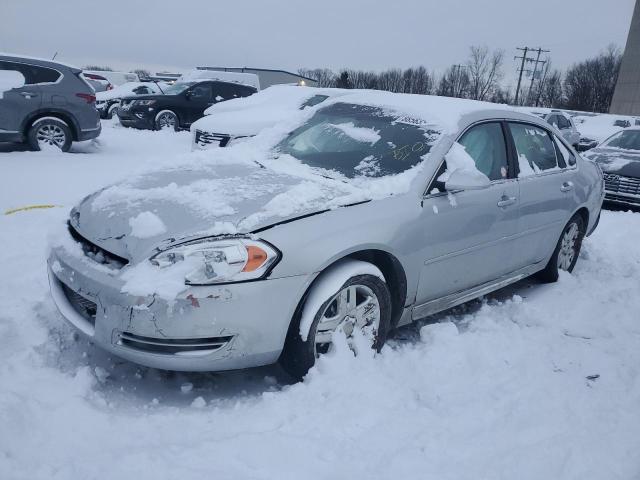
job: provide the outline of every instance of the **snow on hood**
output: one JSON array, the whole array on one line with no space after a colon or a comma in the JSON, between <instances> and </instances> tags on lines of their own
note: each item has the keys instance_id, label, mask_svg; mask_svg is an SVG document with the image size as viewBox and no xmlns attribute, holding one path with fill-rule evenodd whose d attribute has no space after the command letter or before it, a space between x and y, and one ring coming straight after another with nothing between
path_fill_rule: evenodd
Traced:
<instances>
[{"instance_id":1,"label":"snow on hood","mask_svg":"<svg viewBox=\"0 0 640 480\"><path fill-rule=\"evenodd\" d=\"M629 120L633 126L633 119L630 117L619 116L606 114L602 114L590 117L586 117L583 123L576 124L576 127L582 137L594 140L598 142L602 142L614 134L624 129L624 127L614 125L615 120Z\"/></svg>"}]
</instances>

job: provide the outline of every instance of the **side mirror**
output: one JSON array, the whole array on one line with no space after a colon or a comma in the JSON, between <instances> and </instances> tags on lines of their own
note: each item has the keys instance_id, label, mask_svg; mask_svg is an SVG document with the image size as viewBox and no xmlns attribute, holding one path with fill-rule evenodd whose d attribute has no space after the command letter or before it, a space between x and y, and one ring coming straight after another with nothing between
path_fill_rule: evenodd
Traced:
<instances>
[{"instance_id":1,"label":"side mirror","mask_svg":"<svg viewBox=\"0 0 640 480\"><path fill-rule=\"evenodd\" d=\"M448 179L445 182L445 187L447 191L464 190L477 190L487 188L492 184L488 177L477 170L461 169L456 169L450 174Z\"/></svg>"}]
</instances>

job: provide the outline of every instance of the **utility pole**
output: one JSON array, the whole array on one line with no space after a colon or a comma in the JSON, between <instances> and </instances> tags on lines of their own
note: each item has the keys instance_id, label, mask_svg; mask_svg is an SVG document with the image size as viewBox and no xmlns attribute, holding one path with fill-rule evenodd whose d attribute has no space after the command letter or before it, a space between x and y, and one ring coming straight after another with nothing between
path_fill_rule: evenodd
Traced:
<instances>
[{"instance_id":1,"label":"utility pole","mask_svg":"<svg viewBox=\"0 0 640 480\"><path fill-rule=\"evenodd\" d=\"M536 49L532 49L537 51L537 56L535 62L535 64L531 78L530 86L527 95L527 102L529 103L531 99L531 94L533 87L534 82L537 71L538 64L542 62L543 66L546 61L540 61L540 57L541 53L549 53L549 51L547 50L543 50L540 48Z\"/></svg>"},{"instance_id":2,"label":"utility pole","mask_svg":"<svg viewBox=\"0 0 640 480\"><path fill-rule=\"evenodd\" d=\"M517 50L523 51L523 55L514 57L514 59L522 59L519 70L519 74L514 103L517 105L521 86L522 75L524 71L531 72L531 70L525 70L525 63L535 63L533 71L531 74L531 80L529 90L527 96L527 100L530 100L531 92L537 71L539 62L543 64L547 61L541 61L539 56L543 53L549 53L549 50L544 50L540 47L536 48L528 47L518 47ZM535 60L527 56L528 52L537 52L537 56Z\"/></svg>"},{"instance_id":3,"label":"utility pole","mask_svg":"<svg viewBox=\"0 0 640 480\"><path fill-rule=\"evenodd\" d=\"M520 57L514 57L514 59L518 59L521 58L522 60L521 65L519 71L519 75L518 80L515 97L515 104L518 105L519 92L520 90L522 75L524 68L525 60L527 60L527 53L529 49L530 48L526 47L522 48L518 47L517 50L521 50L525 53Z\"/></svg>"}]
</instances>

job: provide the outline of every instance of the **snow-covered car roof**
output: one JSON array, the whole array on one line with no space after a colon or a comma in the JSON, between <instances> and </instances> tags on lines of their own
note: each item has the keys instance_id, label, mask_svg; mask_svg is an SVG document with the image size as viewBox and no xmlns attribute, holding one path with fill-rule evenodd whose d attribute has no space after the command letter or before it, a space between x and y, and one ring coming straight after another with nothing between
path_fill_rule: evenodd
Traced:
<instances>
[{"instance_id":1,"label":"snow-covered car roof","mask_svg":"<svg viewBox=\"0 0 640 480\"><path fill-rule=\"evenodd\" d=\"M178 78L177 82L185 82L209 80L213 80L236 83L252 87L258 90L260 89L259 77L256 74L243 72L233 72L210 70L195 69L184 73Z\"/></svg>"},{"instance_id":2,"label":"snow-covered car roof","mask_svg":"<svg viewBox=\"0 0 640 480\"><path fill-rule=\"evenodd\" d=\"M31 60L48 64L52 66L61 65L71 69L80 71L81 69L77 66L56 60L47 59L38 57L23 55L14 53L0 52L0 57L8 57L12 58L16 60Z\"/></svg>"},{"instance_id":3,"label":"snow-covered car roof","mask_svg":"<svg viewBox=\"0 0 640 480\"><path fill-rule=\"evenodd\" d=\"M116 87L111 90L103 91L96 93L96 98L98 101L102 101L135 95L134 90L139 87L144 86L150 89L154 93L162 93L160 87L153 82L129 82Z\"/></svg>"},{"instance_id":4,"label":"snow-covered car roof","mask_svg":"<svg viewBox=\"0 0 640 480\"><path fill-rule=\"evenodd\" d=\"M615 121L624 121L629 122L630 126L634 126L635 120L633 117L621 115L603 114L584 118L583 122L576 125L577 128L583 138L589 138L599 142L603 141L615 133L625 128L625 126L615 125Z\"/></svg>"},{"instance_id":5,"label":"snow-covered car roof","mask_svg":"<svg viewBox=\"0 0 640 480\"><path fill-rule=\"evenodd\" d=\"M502 110L517 113L524 113L507 105L446 97L412 94L401 94L374 90L336 89L278 85L270 87L259 93L245 98L231 100L214 105L205 111L206 116L193 124L192 128L216 133L236 135L253 135L262 129L287 119L298 110L305 100L316 95L326 95L330 98L319 104L320 108L336 102L345 102L364 105L377 106L390 111L396 112L410 123L414 121L423 124L437 125L440 129L455 131L462 116L476 112L491 110Z\"/></svg>"},{"instance_id":6,"label":"snow-covered car roof","mask_svg":"<svg viewBox=\"0 0 640 480\"><path fill-rule=\"evenodd\" d=\"M221 102L210 107L205 112L205 117L192 124L192 130L197 129L210 132L228 134L235 136L247 136L256 134L261 130L288 118L302 107L304 103L316 96L321 96L331 98L342 96L354 92L353 90L296 86L290 85L274 85L248 97L239 98Z\"/></svg>"}]
</instances>

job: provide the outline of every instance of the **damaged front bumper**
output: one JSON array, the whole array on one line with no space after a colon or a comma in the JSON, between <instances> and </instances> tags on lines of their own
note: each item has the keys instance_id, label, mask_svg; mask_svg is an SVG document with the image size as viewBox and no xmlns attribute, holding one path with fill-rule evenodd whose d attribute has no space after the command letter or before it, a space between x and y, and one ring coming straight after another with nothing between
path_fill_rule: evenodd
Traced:
<instances>
[{"instance_id":1,"label":"damaged front bumper","mask_svg":"<svg viewBox=\"0 0 640 480\"><path fill-rule=\"evenodd\" d=\"M216 371L246 368L274 363L280 355L295 308L309 280L305 275L217 286L189 287L172 303L155 296L140 297L120 292L124 283L120 278L120 271L70 253L62 246L51 250L48 262L49 277L52 296L60 312L70 324L94 343L118 356L139 364L161 369L187 371Z\"/></svg>"}]
</instances>

